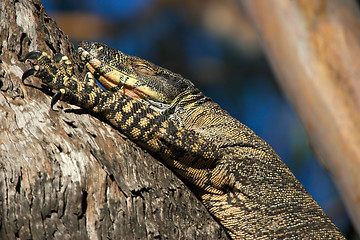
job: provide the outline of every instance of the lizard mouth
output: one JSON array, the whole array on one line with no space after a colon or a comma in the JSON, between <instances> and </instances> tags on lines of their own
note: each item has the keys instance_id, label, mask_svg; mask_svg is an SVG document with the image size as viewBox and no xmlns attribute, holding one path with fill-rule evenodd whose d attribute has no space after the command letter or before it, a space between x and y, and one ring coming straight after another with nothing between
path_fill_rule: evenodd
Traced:
<instances>
[{"instance_id":1,"label":"lizard mouth","mask_svg":"<svg viewBox=\"0 0 360 240\"><path fill-rule=\"evenodd\" d=\"M83 47L79 46L78 51L81 58L85 63L87 68L96 78L105 89L109 91L113 91L115 90L119 92L124 95L134 98L144 98L147 94L138 87L134 87L138 85L141 87L140 80L136 79L105 63L93 56L87 51Z\"/></svg>"}]
</instances>

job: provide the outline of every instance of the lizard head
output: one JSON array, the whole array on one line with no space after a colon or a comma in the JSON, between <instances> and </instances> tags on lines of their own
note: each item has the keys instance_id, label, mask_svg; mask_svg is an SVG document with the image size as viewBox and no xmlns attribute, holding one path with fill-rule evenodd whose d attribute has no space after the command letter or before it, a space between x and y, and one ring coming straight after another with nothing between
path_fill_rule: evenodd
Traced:
<instances>
[{"instance_id":1,"label":"lizard head","mask_svg":"<svg viewBox=\"0 0 360 240\"><path fill-rule=\"evenodd\" d=\"M199 90L188 80L179 75L158 66L147 61L134 56L128 55L116 49L112 48L100 43L92 42L81 42L78 49L80 57L85 63L88 69L98 80L103 87L110 91L120 91L121 93L130 97L142 99L152 105L163 110L166 106L173 105L181 101L181 98L192 96L195 101L195 96L199 95Z\"/></svg>"}]
</instances>

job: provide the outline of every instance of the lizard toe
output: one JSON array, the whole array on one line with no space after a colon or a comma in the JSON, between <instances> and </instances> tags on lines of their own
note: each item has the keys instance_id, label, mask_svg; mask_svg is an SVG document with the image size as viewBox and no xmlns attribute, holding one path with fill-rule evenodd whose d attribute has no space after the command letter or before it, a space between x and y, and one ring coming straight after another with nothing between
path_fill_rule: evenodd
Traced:
<instances>
[{"instance_id":1,"label":"lizard toe","mask_svg":"<svg viewBox=\"0 0 360 240\"><path fill-rule=\"evenodd\" d=\"M59 53L58 53L54 55L53 60L56 64L59 64L61 68L63 68L65 72L69 75L73 75L74 74L73 70L72 63L66 55Z\"/></svg>"},{"instance_id":2,"label":"lizard toe","mask_svg":"<svg viewBox=\"0 0 360 240\"><path fill-rule=\"evenodd\" d=\"M24 82L26 78L35 74L36 70L33 66L32 68L28 69L23 73L22 78L22 82Z\"/></svg>"},{"instance_id":3,"label":"lizard toe","mask_svg":"<svg viewBox=\"0 0 360 240\"><path fill-rule=\"evenodd\" d=\"M55 93L51 100L51 109L53 109L53 107L61 98L63 94L63 93L60 89L59 91Z\"/></svg>"}]
</instances>

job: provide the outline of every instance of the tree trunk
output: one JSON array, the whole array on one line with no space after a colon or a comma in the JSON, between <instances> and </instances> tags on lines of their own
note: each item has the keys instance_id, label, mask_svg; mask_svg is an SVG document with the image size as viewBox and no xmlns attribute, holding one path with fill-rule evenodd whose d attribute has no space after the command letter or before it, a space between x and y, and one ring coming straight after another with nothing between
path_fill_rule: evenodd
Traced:
<instances>
[{"instance_id":1,"label":"tree trunk","mask_svg":"<svg viewBox=\"0 0 360 240\"><path fill-rule=\"evenodd\" d=\"M76 73L81 75L82 66L74 48L66 36L46 14L40 0L1 0L0 5L0 129L0 239L48 239L52 238L71 239L143 239L164 238L176 239L227 238L226 234L184 184L170 171L145 151L134 144L109 125L79 109L62 102L55 107L56 111L50 109L50 100L52 93L35 78L29 78L24 85L21 81L22 73L31 66L22 60L27 52L34 50L41 50L51 54L59 52L67 55L76 65Z\"/></svg>"},{"instance_id":2,"label":"tree trunk","mask_svg":"<svg viewBox=\"0 0 360 240\"><path fill-rule=\"evenodd\" d=\"M314 0L299 0L295 1L281 0L243 0L258 29L267 54L278 76L279 82L285 93L295 108L308 132L314 151L331 174L342 196L356 229L360 234L360 123L360 63L359 59L360 51L360 14L356 2L352 0L330 0L326 1Z\"/></svg>"}]
</instances>

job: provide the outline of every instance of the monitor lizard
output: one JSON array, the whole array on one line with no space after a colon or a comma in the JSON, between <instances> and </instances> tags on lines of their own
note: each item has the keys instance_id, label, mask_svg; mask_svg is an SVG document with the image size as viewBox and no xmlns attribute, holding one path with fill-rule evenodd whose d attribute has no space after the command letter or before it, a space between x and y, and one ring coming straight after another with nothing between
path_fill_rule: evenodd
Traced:
<instances>
[{"instance_id":1,"label":"monitor lizard","mask_svg":"<svg viewBox=\"0 0 360 240\"><path fill-rule=\"evenodd\" d=\"M343 239L344 237L269 145L251 130L230 115L217 104L207 97L188 79L140 58L125 54L120 51L100 43L84 42L79 44L78 52L88 70L83 80L75 75L70 60L63 54L56 54L53 58L44 52L34 50L24 57L31 60L34 66L23 73L23 81L32 74L56 92L51 101L51 109L57 101L62 100L101 115L120 131L136 143L152 153L171 170L190 184L191 188L207 209L233 239ZM97 85L96 78L103 87Z\"/></svg>"}]
</instances>

